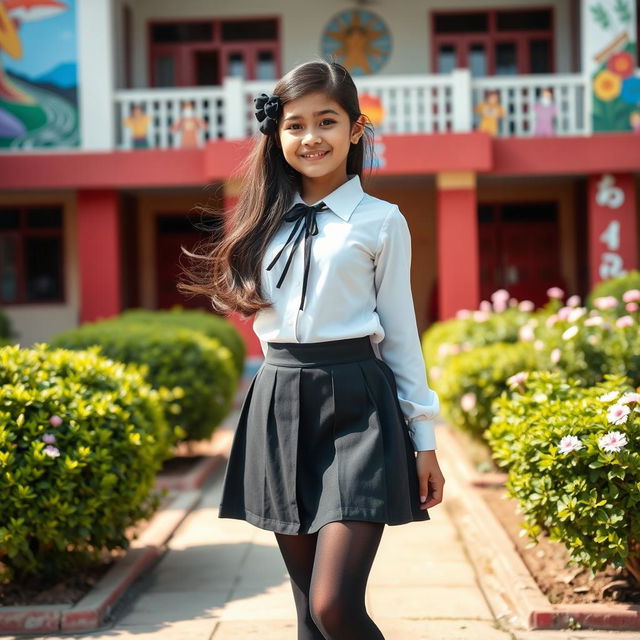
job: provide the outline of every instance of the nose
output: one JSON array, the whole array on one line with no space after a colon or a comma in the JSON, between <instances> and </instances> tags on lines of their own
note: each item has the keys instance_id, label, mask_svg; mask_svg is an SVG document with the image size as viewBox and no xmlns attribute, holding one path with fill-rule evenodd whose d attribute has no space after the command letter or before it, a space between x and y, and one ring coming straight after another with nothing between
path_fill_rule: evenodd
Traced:
<instances>
[{"instance_id":1,"label":"nose","mask_svg":"<svg viewBox=\"0 0 640 640\"><path fill-rule=\"evenodd\" d=\"M307 133L303 137L303 142L308 145L322 141L321 140L321 136L313 129L309 129Z\"/></svg>"}]
</instances>

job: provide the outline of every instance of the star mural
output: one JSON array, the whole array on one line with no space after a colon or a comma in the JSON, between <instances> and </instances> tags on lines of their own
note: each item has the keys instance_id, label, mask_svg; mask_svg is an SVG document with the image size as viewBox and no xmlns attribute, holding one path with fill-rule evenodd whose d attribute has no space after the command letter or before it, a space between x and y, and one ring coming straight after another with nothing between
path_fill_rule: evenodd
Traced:
<instances>
[{"instance_id":1,"label":"star mural","mask_svg":"<svg viewBox=\"0 0 640 640\"><path fill-rule=\"evenodd\" d=\"M322 35L322 52L325 57L332 57L345 66L352 75L365 75L377 72L386 63L391 51L391 35L385 22L377 15L368 11L356 9L343 11L330 20Z\"/></svg>"}]
</instances>

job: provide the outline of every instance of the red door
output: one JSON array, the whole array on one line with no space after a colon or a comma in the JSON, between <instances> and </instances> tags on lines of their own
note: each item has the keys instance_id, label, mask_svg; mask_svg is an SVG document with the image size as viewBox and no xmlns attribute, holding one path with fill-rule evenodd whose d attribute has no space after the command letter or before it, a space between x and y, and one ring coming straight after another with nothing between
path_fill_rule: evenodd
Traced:
<instances>
[{"instance_id":1,"label":"red door","mask_svg":"<svg viewBox=\"0 0 640 640\"><path fill-rule=\"evenodd\" d=\"M156 297L158 309L168 309L175 305L179 305L185 308L211 310L208 298L202 295L191 297L180 292L176 288L178 277L183 277L179 265L179 261L187 267L190 259L181 251L181 245L191 252L197 242L204 238L203 232L194 228L195 218L190 218L182 214L171 215L161 214L156 217L156 233L155 244L156 266L155 270L156 280Z\"/></svg>"},{"instance_id":2,"label":"red door","mask_svg":"<svg viewBox=\"0 0 640 640\"><path fill-rule=\"evenodd\" d=\"M501 288L508 290L511 295L519 300L532 300L538 307L547 301L546 290L552 286L563 286L560 270L560 246L557 207L555 202L538 203L517 203L483 204L479 208L480 274L481 281L480 286L482 299L489 300L492 293Z\"/></svg>"}]
</instances>

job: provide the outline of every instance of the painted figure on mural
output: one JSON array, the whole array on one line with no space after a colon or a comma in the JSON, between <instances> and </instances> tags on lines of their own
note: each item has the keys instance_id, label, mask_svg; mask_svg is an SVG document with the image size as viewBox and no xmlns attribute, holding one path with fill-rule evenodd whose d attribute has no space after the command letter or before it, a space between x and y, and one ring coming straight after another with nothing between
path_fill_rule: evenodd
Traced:
<instances>
[{"instance_id":1,"label":"painted figure on mural","mask_svg":"<svg viewBox=\"0 0 640 640\"><path fill-rule=\"evenodd\" d=\"M534 106L535 119L534 136L554 136L556 132L555 127L555 119L557 116L557 106L553 99L553 94L551 88L544 88L541 93L540 99Z\"/></svg>"},{"instance_id":2,"label":"painted figure on mural","mask_svg":"<svg viewBox=\"0 0 640 640\"><path fill-rule=\"evenodd\" d=\"M633 111L630 115L629 120L631 128L634 133L640 133L640 111Z\"/></svg>"},{"instance_id":3,"label":"painted figure on mural","mask_svg":"<svg viewBox=\"0 0 640 640\"><path fill-rule=\"evenodd\" d=\"M132 148L136 149L147 148L149 147L147 135L148 128L151 118L144 110L141 105L132 105L130 116L123 120L123 125L130 130L132 138Z\"/></svg>"},{"instance_id":4,"label":"painted figure on mural","mask_svg":"<svg viewBox=\"0 0 640 640\"><path fill-rule=\"evenodd\" d=\"M496 136L498 132L498 121L506 115L506 111L499 101L499 93L495 90L491 90L486 94L485 101L475 104L475 111L480 114L481 119L478 126L478 130L487 132L492 136Z\"/></svg>"},{"instance_id":5,"label":"painted figure on mural","mask_svg":"<svg viewBox=\"0 0 640 640\"><path fill-rule=\"evenodd\" d=\"M183 101L181 107L182 107L181 116L171 127L171 133L181 132L180 148L195 148L199 146L199 138L198 134L200 130L204 130L206 125L203 119L195 115L195 103L192 101Z\"/></svg>"}]
</instances>

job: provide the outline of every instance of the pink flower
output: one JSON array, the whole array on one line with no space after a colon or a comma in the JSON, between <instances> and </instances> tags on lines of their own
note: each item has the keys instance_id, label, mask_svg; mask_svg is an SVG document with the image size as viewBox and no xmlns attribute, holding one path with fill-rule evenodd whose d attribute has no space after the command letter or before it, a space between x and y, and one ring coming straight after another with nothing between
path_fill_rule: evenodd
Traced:
<instances>
[{"instance_id":1,"label":"pink flower","mask_svg":"<svg viewBox=\"0 0 640 640\"><path fill-rule=\"evenodd\" d=\"M635 302L630 302L625 305L625 310L630 313L633 312L637 311L639 307L637 303Z\"/></svg>"},{"instance_id":2,"label":"pink flower","mask_svg":"<svg viewBox=\"0 0 640 640\"><path fill-rule=\"evenodd\" d=\"M491 314L485 311L475 311L473 315L475 321L478 323L486 322L489 318Z\"/></svg>"},{"instance_id":3,"label":"pink flower","mask_svg":"<svg viewBox=\"0 0 640 640\"><path fill-rule=\"evenodd\" d=\"M549 298L551 298L560 299L564 297L564 292L561 288L557 287L551 287L546 292Z\"/></svg>"},{"instance_id":4,"label":"pink flower","mask_svg":"<svg viewBox=\"0 0 640 640\"><path fill-rule=\"evenodd\" d=\"M584 321L584 326L599 326L603 324L603 318L600 316L595 315L588 318Z\"/></svg>"},{"instance_id":5,"label":"pink flower","mask_svg":"<svg viewBox=\"0 0 640 640\"><path fill-rule=\"evenodd\" d=\"M472 315L470 310L466 309L461 309L456 312L456 318L459 319L466 319L470 317Z\"/></svg>"},{"instance_id":6,"label":"pink flower","mask_svg":"<svg viewBox=\"0 0 640 640\"><path fill-rule=\"evenodd\" d=\"M620 425L626 423L630 410L629 406L622 404L617 403L611 406L607 413L607 418L609 422L616 425Z\"/></svg>"},{"instance_id":7,"label":"pink flower","mask_svg":"<svg viewBox=\"0 0 640 640\"><path fill-rule=\"evenodd\" d=\"M612 431L605 434L598 439L599 446L606 451L611 452L616 452L618 451L627 444L627 439L624 433L617 431Z\"/></svg>"},{"instance_id":8,"label":"pink flower","mask_svg":"<svg viewBox=\"0 0 640 640\"><path fill-rule=\"evenodd\" d=\"M559 453L563 453L564 454L581 449L583 446L580 440L576 436L572 435L568 435L563 437L560 441L558 449Z\"/></svg>"},{"instance_id":9,"label":"pink flower","mask_svg":"<svg viewBox=\"0 0 640 640\"><path fill-rule=\"evenodd\" d=\"M441 374L441 368L437 366L433 366L429 368L429 375L432 380L435 380L439 378Z\"/></svg>"},{"instance_id":10,"label":"pink flower","mask_svg":"<svg viewBox=\"0 0 640 640\"><path fill-rule=\"evenodd\" d=\"M541 351L544 347L544 343L542 340L538 339L536 339L533 345L535 350Z\"/></svg>"},{"instance_id":11,"label":"pink flower","mask_svg":"<svg viewBox=\"0 0 640 640\"><path fill-rule=\"evenodd\" d=\"M520 386L524 384L528 377L528 371L521 371L509 377L506 381L510 388L515 388L516 386Z\"/></svg>"},{"instance_id":12,"label":"pink flower","mask_svg":"<svg viewBox=\"0 0 640 640\"><path fill-rule=\"evenodd\" d=\"M507 290L503 289L499 289L494 292L491 296L492 301L494 310L499 313L504 311L507 307L510 296Z\"/></svg>"},{"instance_id":13,"label":"pink flower","mask_svg":"<svg viewBox=\"0 0 640 640\"><path fill-rule=\"evenodd\" d=\"M624 292L622 298L625 303L632 302L640 302L640 289L632 289Z\"/></svg>"},{"instance_id":14,"label":"pink flower","mask_svg":"<svg viewBox=\"0 0 640 640\"><path fill-rule=\"evenodd\" d=\"M62 419L60 416L56 415L52 415L49 420L50 425L54 427L59 427L62 423Z\"/></svg>"},{"instance_id":15,"label":"pink flower","mask_svg":"<svg viewBox=\"0 0 640 640\"><path fill-rule=\"evenodd\" d=\"M634 392L625 392L621 397L619 401L620 404L636 403L640 403L640 393Z\"/></svg>"},{"instance_id":16,"label":"pink flower","mask_svg":"<svg viewBox=\"0 0 640 640\"><path fill-rule=\"evenodd\" d=\"M473 392L469 392L464 394L461 398L460 404L462 409L466 412L470 412L475 408L476 404L476 396Z\"/></svg>"},{"instance_id":17,"label":"pink flower","mask_svg":"<svg viewBox=\"0 0 640 640\"><path fill-rule=\"evenodd\" d=\"M52 444L56 441L56 437L54 434L46 433L42 436L42 440L47 444Z\"/></svg>"},{"instance_id":18,"label":"pink flower","mask_svg":"<svg viewBox=\"0 0 640 640\"><path fill-rule=\"evenodd\" d=\"M567 300L567 306L574 307L579 307L581 302L581 299L579 295L571 295Z\"/></svg>"},{"instance_id":19,"label":"pink flower","mask_svg":"<svg viewBox=\"0 0 640 640\"><path fill-rule=\"evenodd\" d=\"M563 321L567 320L569 316L572 311L572 307L563 306L557 311L557 315L559 319Z\"/></svg>"},{"instance_id":20,"label":"pink flower","mask_svg":"<svg viewBox=\"0 0 640 640\"><path fill-rule=\"evenodd\" d=\"M550 359L553 364L557 364L560 360L562 354L560 349L559 348L555 348L551 351L550 355Z\"/></svg>"},{"instance_id":21,"label":"pink flower","mask_svg":"<svg viewBox=\"0 0 640 640\"><path fill-rule=\"evenodd\" d=\"M60 454L59 449L52 445L47 445L43 450L44 454L54 458L59 456Z\"/></svg>"},{"instance_id":22,"label":"pink flower","mask_svg":"<svg viewBox=\"0 0 640 640\"><path fill-rule=\"evenodd\" d=\"M632 316L627 315L619 317L616 321L616 326L619 328L631 327L634 324Z\"/></svg>"},{"instance_id":23,"label":"pink flower","mask_svg":"<svg viewBox=\"0 0 640 640\"><path fill-rule=\"evenodd\" d=\"M479 310L482 311L490 313L491 312L493 308L490 302L486 300L482 300L479 305Z\"/></svg>"},{"instance_id":24,"label":"pink flower","mask_svg":"<svg viewBox=\"0 0 640 640\"><path fill-rule=\"evenodd\" d=\"M598 309L603 310L612 309L616 307L619 301L613 296L601 296L593 300L593 303Z\"/></svg>"},{"instance_id":25,"label":"pink flower","mask_svg":"<svg viewBox=\"0 0 640 640\"><path fill-rule=\"evenodd\" d=\"M532 312L535 308L535 306L533 302L529 300L524 300L520 302L518 306L519 310L526 312Z\"/></svg>"},{"instance_id":26,"label":"pink flower","mask_svg":"<svg viewBox=\"0 0 640 640\"><path fill-rule=\"evenodd\" d=\"M552 328L554 325L558 320L558 316L554 314L552 314L546 318L545 325L546 323L547 328Z\"/></svg>"}]
</instances>

